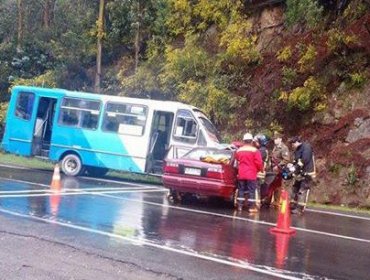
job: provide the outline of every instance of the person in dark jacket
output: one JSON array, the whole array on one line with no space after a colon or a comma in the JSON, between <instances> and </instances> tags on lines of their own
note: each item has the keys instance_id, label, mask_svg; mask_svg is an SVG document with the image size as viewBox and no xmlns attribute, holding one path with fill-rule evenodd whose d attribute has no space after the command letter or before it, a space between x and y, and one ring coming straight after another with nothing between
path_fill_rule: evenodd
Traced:
<instances>
[{"instance_id":1,"label":"person in dark jacket","mask_svg":"<svg viewBox=\"0 0 370 280\"><path fill-rule=\"evenodd\" d=\"M296 175L292 190L292 213L302 213L305 209L308 198L309 192L312 184L312 180L316 174L314 156L312 147L308 142L303 142L299 136L295 136L289 141L292 145L294 152L294 167Z\"/></svg>"},{"instance_id":2,"label":"person in dark jacket","mask_svg":"<svg viewBox=\"0 0 370 280\"><path fill-rule=\"evenodd\" d=\"M259 172L257 174L257 179L256 198L257 204L259 208L261 205L262 196L265 196L268 191L268 186L265 180L266 180L266 173L267 169L270 165L270 161L269 152L267 148L267 147L269 140L267 136L263 134L260 133L254 136L254 143L256 148L260 151L263 163L263 169Z\"/></svg>"},{"instance_id":3,"label":"person in dark jacket","mask_svg":"<svg viewBox=\"0 0 370 280\"><path fill-rule=\"evenodd\" d=\"M280 197L283 186L286 187L282 178L282 168L291 161L290 153L288 148L283 141L283 136L280 132L275 131L273 135L274 143L274 147L272 151L271 164L272 162L272 170L276 175L271 185L270 183L268 196L265 198L264 203L266 206L270 206L271 202L273 207L278 209L280 206Z\"/></svg>"},{"instance_id":4,"label":"person in dark jacket","mask_svg":"<svg viewBox=\"0 0 370 280\"><path fill-rule=\"evenodd\" d=\"M253 144L253 135L249 133L245 133L243 137L244 145L237 150L235 158L236 158L238 165L238 195L237 199L238 203L238 211L241 211L243 207L245 199L244 195L246 191L248 198L248 212L253 213L259 212L256 206L256 200L255 193L257 185L257 173L263 170L263 164L261 154L257 148Z\"/></svg>"}]
</instances>

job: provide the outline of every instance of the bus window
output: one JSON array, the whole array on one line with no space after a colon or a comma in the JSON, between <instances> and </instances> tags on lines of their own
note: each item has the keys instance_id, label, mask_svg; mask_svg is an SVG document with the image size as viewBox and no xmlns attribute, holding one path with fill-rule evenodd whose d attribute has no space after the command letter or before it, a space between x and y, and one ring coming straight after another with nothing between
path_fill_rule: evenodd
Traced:
<instances>
[{"instance_id":1,"label":"bus window","mask_svg":"<svg viewBox=\"0 0 370 280\"><path fill-rule=\"evenodd\" d=\"M145 125L147 117L147 107L142 105L138 105L125 103L118 103L108 102L105 109L103 122L102 129L104 131L130 135L141 136L144 134Z\"/></svg>"},{"instance_id":2,"label":"bus window","mask_svg":"<svg viewBox=\"0 0 370 280\"><path fill-rule=\"evenodd\" d=\"M59 124L75 127L90 129L97 129L99 117L100 105L100 101L95 101L82 99L70 98L64 98L62 102L61 111L59 119Z\"/></svg>"},{"instance_id":3,"label":"bus window","mask_svg":"<svg viewBox=\"0 0 370 280\"><path fill-rule=\"evenodd\" d=\"M174 138L179 141L186 143L194 143L196 142L198 126L196 121L190 111L186 110L179 110L176 117L176 123L174 133Z\"/></svg>"},{"instance_id":4,"label":"bus window","mask_svg":"<svg viewBox=\"0 0 370 280\"><path fill-rule=\"evenodd\" d=\"M218 143L220 143L221 139L217 130L214 126L202 112L198 110L194 110L194 112L199 119L201 123L205 129L205 131L209 138L210 139L215 142Z\"/></svg>"},{"instance_id":5,"label":"bus window","mask_svg":"<svg viewBox=\"0 0 370 280\"><path fill-rule=\"evenodd\" d=\"M207 146L207 142L205 137L202 131L200 131L198 142L198 144L197 142L198 146Z\"/></svg>"},{"instance_id":6,"label":"bus window","mask_svg":"<svg viewBox=\"0 0 370 280\"><path fill-rule=\"evenodd\" d=\"M32 114L35 95L31 93L20 92L18 96L16 107L15 115L20 118L26 120L30 120Z\"/></svg>"}]
</instances>

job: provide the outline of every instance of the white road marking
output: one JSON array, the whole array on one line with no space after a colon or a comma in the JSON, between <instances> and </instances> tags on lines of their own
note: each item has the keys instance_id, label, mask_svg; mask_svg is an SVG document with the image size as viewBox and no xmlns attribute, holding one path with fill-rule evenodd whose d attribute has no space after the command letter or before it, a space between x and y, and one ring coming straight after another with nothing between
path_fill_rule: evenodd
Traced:
<instances>
[{"instance_id":1,"label":"white road marking","mask_svg":"<svg viewBox=\"0 0 370 280\"><path fill-rule=\"evenodd\" d=\"M34 189L32 190L14 190L4 191L0 191L0 194L7 194L24 193L39 193L52 192L52 190L48 189Z\"/></svg>"},{"instance_id":2,"label":"white road marking","mask_svg":"<svg viewBox=\"0 0 370 280\"><path fill-rule=\"evenodd\" d=\"M70 192L101 191L105 192L112 191L121 191L140 190L157 190L161 192L167 192L167 190L162 188L150 187L124 188L125 187L115 188L108 187L104 188L83 188L82 189L78 188L62 188L60 191L61 193ZM40 189L20 190L14 190L0 191L0 194L5 194L24 193L38 193L51 192L55 192L55 190L52 190L49 185L47 189ZM2 179L1 176L0 179Z\"/></svg>"},{"instance_id":3,"label":"white road marking","mask_svg":"<svg viewBox=\"0 0 370 280\"><path fill-rule=\"evenodd\" d=\"M39 193L33 194L35 193L27 194L4 194L0 195L0 198L6 198L33 197L37 197L56 196L54 195L62 196L66 196L87 195L97 195L101 194L101 192L91 191L76 191L70 192L61 191L61 192L56 191L52 191L47 193ZM153 189L148 189L147 188L143 189L121 190L104 191L103 193L110 194L132 193L137 193L158 192L164 192L163 190Z\"/></svg>"},{"instance_id":4,"label":"white road marking","mask_svg":"<svg viewBox=\"0 0 370 280\"><path fill-rule=\"evenodd\" d=\"M354 215L351 215L342 213L326 211L322 210L314 209L307 209L307 207L305 211L309 212L325 214L337 216L353 218L358 219L366 220L370 221L370 217L366 217Z\"/></svg>"},{"instance_id":5,"label":"white road marking","mask_svg":"<svg viewBox=\"0 0 370 280\"><path fill-rule=\"evenodd\" d=\"M114 238L123 240L131 243L134 245L141 245L143 244L147 246L156 248L197 258L201 259L244 269L280 278L281 279L287 279L296 280L301 278L296 277L283 274L276 271L276 272L271 270L263 269L253 266L245 262L235 262L211 256L205 255L199 252L194 252L173 248L166 245L162 245L154 243L148 239L140 238L134 238L123 236L116 234L112 233L85 227L62 222L55 220L51 220L33 216L18 213L0 208L0 212L12 215L21 217L40 221L51 224L55 224L61 226L83 231L97 234Z\"/></svg>"},{"instance_id":6,"label":"white road marking","mask_svg":"<svg viewBox=\"0 0 370 280\"><path fill-rule=\"evenodd\" d=\"M152 185L150 184L137 183L123 182L114 180L99 178L89 177L83 176L79 176L79 178L82 178L88 180L105 182L123 185L142 186L142 187L146 186L149 187ZM35 170L34 168L30 168L17 166L8 165L4 164L0 164L0 167L10 168L11 169L30 170ZM48 172L52 172L52 170L43 170L41 171Z\"/></svg>"},{"instance_id":7,"label":"white road marking","mask_svg":"<svg viewBox=\"0 0 370 280\"><path fill-rule=\"evenodd\" d=\"M241 220L250 222L258 224L274 226L277 224L264 221L261 221L240 217L223 214L215 213L207 211L192 209L188 208L169 205L151 202L143 202L142 200L138 200L110 195L108 195L114 193L137 192L146 192L150 191L157 192L167 192L167 189L151 190L142 190L136 189L131 191L119 191L95 192L91 191L91 192L77 191L73 193L59 193L62 195L73 195L86 194L102 196L136 202L163 207L171 208L196 213L221 217L237 220ZM370 243L370 240L340 235L324 232L302 228L296 227L291 227L299 231L308 232L327 236L356 241ZM28 195L4 195L0 197L19 197L42 196L49 196L53 194L30 194ZM24 181L20 182L27 183L37 185L39 185L35 183ZM8 180L13 180L9 179L5 178ZM20 181L19 179L15 181Z\"/></svg>"},{"instance_id":8,"label":"white road marking","mask_svg":"<svg viewBox=\"0 0 370 280\"><path fill-rule=\"evenodd\" d=\"M50 185L43 184L39 183L36 183L28 181L21 180L8 178L2 177L0 177L0 179L4 180L11 181L19 183L27 184L32 185L41 186L46 188L50 188Z\"/></svg>"},{"instance_id":9,"label":"white road marking","mask_svg":"<svg viewBox=\"0 0 370 280\"><path fill-rule=\"evenodd\" d=\"M272 226L276 226L276 223L272 223L264 221L255 220L241 217L233 216L205 211L201 210L187 208L163 204L152 202L145 202L141 200L137 200L129 198L119 197L102 193L98 193L97 195L130 201L137 202L163 207L172 208L195 213L202 214L210 215L219 217L230 218L236 220L241 220L251 222L257 224L267 225ZM352 237L325 232L313 230L297 227L291 227L298 231L307 232L328 236L355 241L370 243L370 240L366 239Z\"/></svg>"}]
</instances>

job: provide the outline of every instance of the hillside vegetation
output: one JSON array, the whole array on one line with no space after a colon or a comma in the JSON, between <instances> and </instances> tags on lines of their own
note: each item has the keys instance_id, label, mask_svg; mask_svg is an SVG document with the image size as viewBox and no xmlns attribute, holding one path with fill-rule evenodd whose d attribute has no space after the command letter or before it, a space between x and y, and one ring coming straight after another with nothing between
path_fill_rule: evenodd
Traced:
<instances>
[{"instance_id":1,"label":"hillside vegetation","mask_svg":"<svg viewBox=\"0 0 370 280\"><path fill-rule=\"evenodd\" d=\"M28 84L129 96L182 101L197 106L207 113L220 130L225 141L236 140L247 130L269 134L276 130L282 131L286 137L301 133L315 148L319 175L312 197L314 201L365 207L370 207L370 69L370 0L319 1L315 0L259 1L224 0L105 0L96 1L70 0L5 0L0 2L0 80L2 121L10 88L14 84ZM95 66L101 63L101 71Z\"/></svg>"}]
</instances>

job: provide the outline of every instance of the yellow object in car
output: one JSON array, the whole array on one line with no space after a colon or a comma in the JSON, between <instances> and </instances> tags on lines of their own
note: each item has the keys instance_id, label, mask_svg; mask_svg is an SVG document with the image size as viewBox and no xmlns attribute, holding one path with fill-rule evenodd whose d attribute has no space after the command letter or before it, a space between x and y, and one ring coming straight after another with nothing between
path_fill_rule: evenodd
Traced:
<instances>
[{"instance_id":1,"label":"yellow object in car","mask_svg":"<svg viewBox=\"0 0 370 280\"><path fill-rule=\"evenodd\" d=\"M210 163L229 164L229 158L225 157L218 157L208 156L204 156L206 157L201 157L200 160L204 162Z\"/></svg>"}]
</instances>

